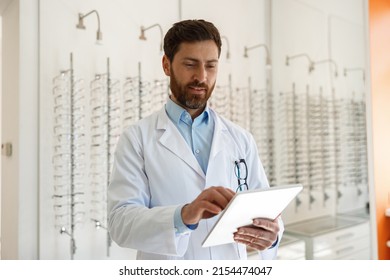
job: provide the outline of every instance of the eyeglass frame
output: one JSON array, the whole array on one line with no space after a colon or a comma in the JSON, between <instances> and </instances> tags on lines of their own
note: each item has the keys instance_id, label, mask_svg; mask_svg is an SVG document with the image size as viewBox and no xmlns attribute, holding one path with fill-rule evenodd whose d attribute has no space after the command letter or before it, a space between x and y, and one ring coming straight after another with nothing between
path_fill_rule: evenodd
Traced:
<instances>
[{"instance_id":1,"label":"eyeglass frame","mask_svg":"<svg viewBox=\"0 0 390 280\"><path fill-rule=\"evenodd\" d=\"M248 173L248 168L245 159L234 160L235 167L234 170L235 170L235 174L238 182L238 187L236 188L236 192L240 191L244 191L243 190L242 186L245 186L247 191L249 188L247 183ZM245 176L244 178L240 176L240 163L243 163L245 167ZM240 183L243 179L244 183Z\"/></svg>"}]
</instances>

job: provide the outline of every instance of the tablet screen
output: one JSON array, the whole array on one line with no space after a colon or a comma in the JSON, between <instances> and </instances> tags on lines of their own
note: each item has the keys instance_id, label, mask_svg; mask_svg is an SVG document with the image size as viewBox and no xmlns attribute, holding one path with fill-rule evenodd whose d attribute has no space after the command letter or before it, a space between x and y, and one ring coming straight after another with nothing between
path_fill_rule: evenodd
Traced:
<instances>
[{"instance_id":1,"label":"tablet screen","mask_svg":"<svg viewBox=\"0 0 390 280\"><path fill-rule=\"evenodd\" d=\"M265 189L250 190L237 193L229 203L225 209L220 215L217 221L203 242L201 246L206 247L230 243L234 242L233 233L237 231L237 228L252 224L253 218L265 218L273 220L283 211L292 200L303 188L299 183L295 185L290 185L278 186Z\"/></svg>"}]
</instances>

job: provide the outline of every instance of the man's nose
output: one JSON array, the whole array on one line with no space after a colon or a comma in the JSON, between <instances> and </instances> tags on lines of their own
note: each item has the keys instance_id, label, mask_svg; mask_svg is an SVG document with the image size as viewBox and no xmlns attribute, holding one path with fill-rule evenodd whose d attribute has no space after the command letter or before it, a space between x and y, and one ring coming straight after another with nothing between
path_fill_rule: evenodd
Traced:
<instances>
[{"instance_id":1,"label":"man's nose","mask_svg":"<svg viewBox=\"0 0 390 280\"><path fill-rule=\"evenodd\" d=\"M199 66L197 69L195 74L194 75L194 79L198 81L199 83L204 82L207 80L207 72L204 66Z\"/></svg>"}]
</instances>

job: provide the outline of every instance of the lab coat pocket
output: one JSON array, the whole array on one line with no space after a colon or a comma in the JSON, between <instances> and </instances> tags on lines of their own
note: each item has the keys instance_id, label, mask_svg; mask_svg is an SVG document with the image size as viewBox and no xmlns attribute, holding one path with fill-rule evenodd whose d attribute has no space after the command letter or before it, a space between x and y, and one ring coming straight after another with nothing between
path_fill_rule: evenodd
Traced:
<instances>
[{"instance_id":1,"label":"lab coat pocket","mask_svg":"<svg viewBox=\"0 0 390 280\"><path fill-rule=\"evenodd\" d=\"M235 174L235 161L238 158L229 153L221 153L211 162L210 160L207 173L206 180L206 187L217 186L221 186L232 189L235 192L237 188L237 178Z\"/></svg>"}]
</instances>

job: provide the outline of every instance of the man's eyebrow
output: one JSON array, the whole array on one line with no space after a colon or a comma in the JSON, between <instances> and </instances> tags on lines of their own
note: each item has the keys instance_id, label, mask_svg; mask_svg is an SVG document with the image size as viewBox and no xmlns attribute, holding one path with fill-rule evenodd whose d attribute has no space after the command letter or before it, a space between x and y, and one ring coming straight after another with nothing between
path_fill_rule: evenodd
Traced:
<instances>
[{"instance_id":1,"label":"man's eyebrow","mask_svg":"<svg viewBox=\"0 0 390 280\"><path fill-rule=\"evenodd\" d=\"M201 60L195 58L189 57L185 57L184 56L183 61L187 61L185 60L189 61L198 62ZM207 60L206 63L211 63L209 62L213 63L217 63L218 61L218 59L209 59L211 60Z\"/></svg>"}]
</instances>

